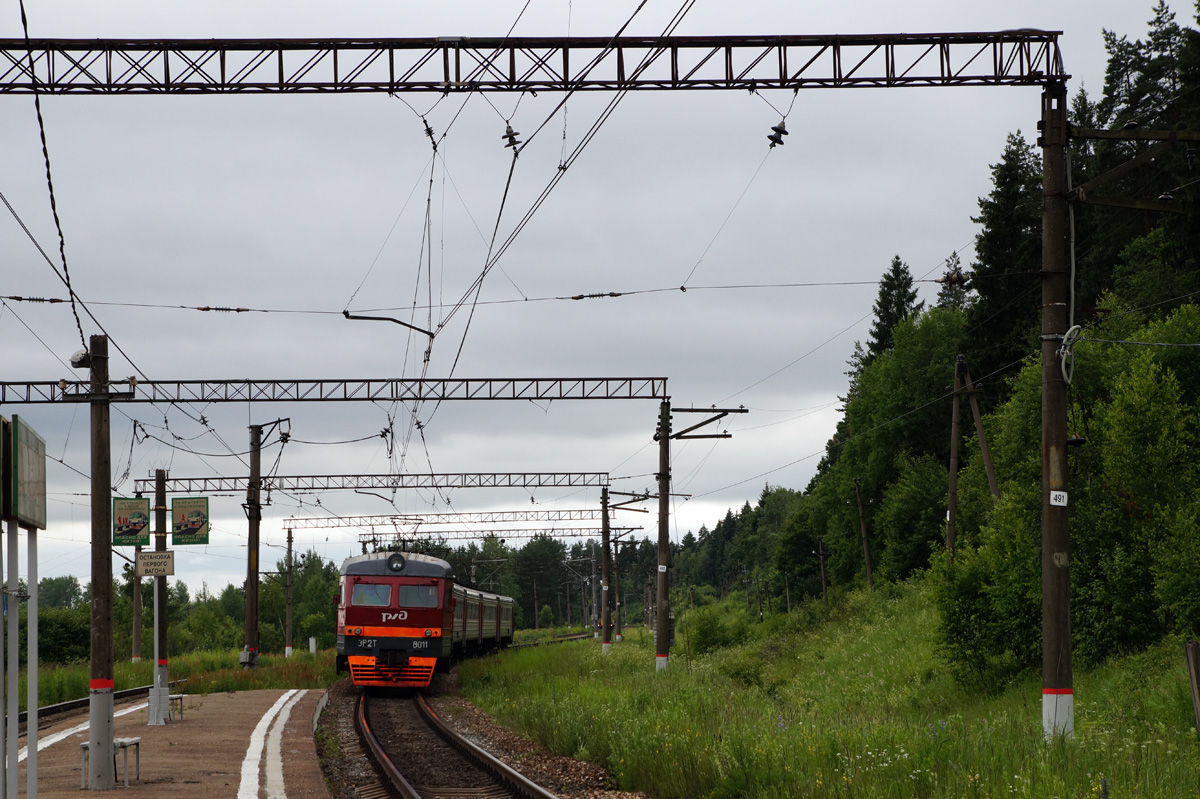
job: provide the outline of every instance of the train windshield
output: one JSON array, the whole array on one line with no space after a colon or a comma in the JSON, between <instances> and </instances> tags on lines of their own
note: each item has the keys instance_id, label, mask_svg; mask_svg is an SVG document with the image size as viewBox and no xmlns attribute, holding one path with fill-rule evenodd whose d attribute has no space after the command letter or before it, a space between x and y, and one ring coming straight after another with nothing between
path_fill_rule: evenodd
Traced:
<instances>
[{"instance_id":1,"label":"train windshield","mask_svg":"<svg viewBox=\"0 0 1200 799\"><path fill-rule=\"evenodd\" d=\"M403 607L430 608L438 607L438 587L434 585L398 585L398 606Z\"/></svg>"},{"instance_id":2,"label":"train windshield","mask_svg":"<svg viewBox=\"0 0 1200 799\"><path fill-rule=\"evenodd\" d=\"M376 584L358 583L354 585L350 604L356 606L387 607L390 603L391 586L386 584Z\"/></svg>"}]
</instances>

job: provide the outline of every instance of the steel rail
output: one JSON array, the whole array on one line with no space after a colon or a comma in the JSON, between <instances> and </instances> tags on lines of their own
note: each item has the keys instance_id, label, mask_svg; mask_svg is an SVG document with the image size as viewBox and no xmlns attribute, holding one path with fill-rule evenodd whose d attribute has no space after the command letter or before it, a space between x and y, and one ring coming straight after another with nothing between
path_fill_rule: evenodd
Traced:
<instances>
[{"instance_id":1,"label":"steel rail","mask_svg":"<svg viewBox=\"0 0 1200 799\"><path fill-rule=\"evenodd\" d=\"M477 745L469 741L445 724L423 697L418 695L412 700L423 718L445 741L458 751L519 796L525 799L557 799L556 795L551 793L530 780Z\"/></svg>"},{"instance_id":2,"label":"steel rail","mask_svg":"<svg viewBox=\"0 0 1200 799\"><path fill-rule=\"evenodd\" d=\"M1020 29L986 32L802 35L615 37L481 37L321 39L0 39L0 93L88 94L315 93L370 92L475 92L666 90L740 90L968 85L1042 85L1066 80L1056 31Z\"/></svg>"},{"instance_id":3,"label":"steel rail","mask_svg":"<svg viewBox=\"0 0 1200 799\"><path fill-rule=\"evenodd\" d=\"M421 795L408 782L385 752L372 731L367 717L368 695L364 690L357 702L354 715L355 727L361 741L367 750L372 761L382 773L383 777L402 799L422 799Z\"/></svg>"}]
</instances>

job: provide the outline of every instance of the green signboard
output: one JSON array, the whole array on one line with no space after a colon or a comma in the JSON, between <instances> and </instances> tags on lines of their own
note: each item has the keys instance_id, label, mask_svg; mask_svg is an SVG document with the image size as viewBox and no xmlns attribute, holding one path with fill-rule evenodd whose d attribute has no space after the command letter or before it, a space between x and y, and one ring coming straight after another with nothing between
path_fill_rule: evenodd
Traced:
<instances>
[{"instance_id":1,"label":"green signboard","mask_svg":"<svg viewBox=\"0 0 1200 799\"><path fill-rule=\"evenodd\" d=\"M19 417L14 415L11 428L11 450L8 454L11 459L11 479L10 488L11 516L22 526L28 528L45 529L47 510L45 441Z\"/></svg>"},{"instance_id":2,"label":"green signboard","mask_svg":"<svg viewBox=\"0 0 1200 799\"><path fill-rule=\"evenodd\" d=\"M172 513L173 527L172 544L177 545L197 544L206 546L209 542L208 497L179 497L172 499Z\"/></svg>"},{"instance_id":3,"label":"green signboard","mask_svg":"<svg viewBox=\"0 0 1200 799\"><path fill-rule=\"evenodd\" d=\"M150 498L114 498L112 514L113 528L113 546L148 546L150 542Z\"/></svg>"}]
</instances>

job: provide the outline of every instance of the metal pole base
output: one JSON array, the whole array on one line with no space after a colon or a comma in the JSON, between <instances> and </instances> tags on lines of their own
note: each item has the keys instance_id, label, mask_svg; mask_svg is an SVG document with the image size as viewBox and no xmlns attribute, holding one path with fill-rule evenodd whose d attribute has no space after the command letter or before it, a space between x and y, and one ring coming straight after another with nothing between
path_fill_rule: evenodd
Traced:
<instances>
[{"instance_id":1,"label":"metal pole base","mask_svg":"<svg viewBox=\"0 0 1200 799\"><path fill-rule=\"evenodd\" d=\"M668 655L656 655L656 672L666 671L669 657Z\"/></svg>"}]
</instances>

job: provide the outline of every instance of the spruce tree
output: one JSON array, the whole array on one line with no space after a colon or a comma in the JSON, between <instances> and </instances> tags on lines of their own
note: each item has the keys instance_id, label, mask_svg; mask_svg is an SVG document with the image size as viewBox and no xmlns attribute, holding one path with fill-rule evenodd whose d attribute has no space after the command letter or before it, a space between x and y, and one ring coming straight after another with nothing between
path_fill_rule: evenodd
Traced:
<instances>
[{"instance_id":1,"label":"spruce tree","mask_svg":"<svg viewBox=\"0 0 1200 799\"><path fill-rule=\"evenodd\" d=\"M880 282L877 300L873 307L875 318L872 324L867 345L867 354L865 359L868 363L893 347L893 331L897 325L912 314L923 309L925 303L916 301L917 294L908 266L896 255Z\"/></svg>"}]
</instances>

